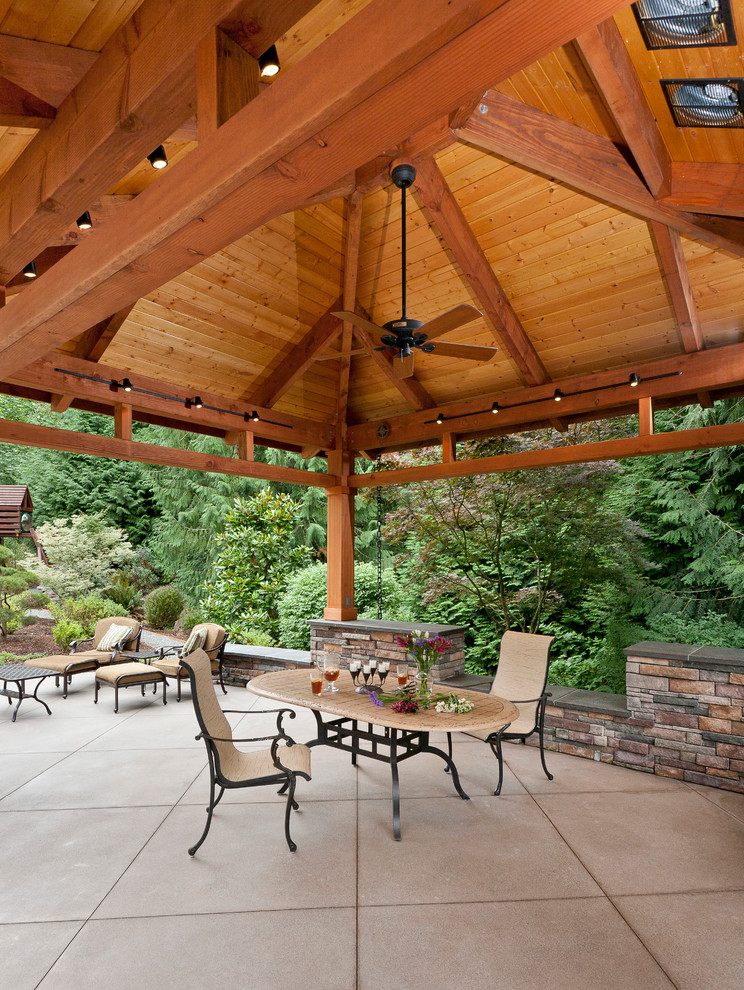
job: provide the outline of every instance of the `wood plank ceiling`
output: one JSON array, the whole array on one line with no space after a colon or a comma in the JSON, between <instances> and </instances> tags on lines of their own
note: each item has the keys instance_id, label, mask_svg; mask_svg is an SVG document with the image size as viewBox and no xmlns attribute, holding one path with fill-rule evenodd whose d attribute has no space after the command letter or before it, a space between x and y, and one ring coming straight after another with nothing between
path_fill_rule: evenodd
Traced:
<instances>
[{"instance_id":1,"label":"wood plank ceiling","mask_svg":"<svg viewBox=\"0 0 744 990\"><path fill-rule=\"evenodd\" d=\"M510 430L637 411L638 395L663 406L744 393L744 225L744 129L675 126L659 83L661 78L741 78L743 61L744 3L732 4L737 44L727 47L648 51L631 9L611 0L492 0L256 0L199 2L152 0L0 0L0 279L5 287L0 318L0 390L46 400L60 412L71 405L117 414L117 439L131 442L127 416L226 437L248 458L246 439L302 451L391 449L496 431L490 404L518 407L497 425ZM399 316L401 300L400 201L388 168L399 157L415 162L420 173L408 199L408 314L424 322L462 303L474 306L484 315L441 341L500 348L491 361L477 362L415 352L414 377L396 378L392 353L375 351L380 341L343 325L332 311L351 308L380 325ZM275 41L282 73L255 88L255 59ZM154 171L144 156L162 141L169 167ZM237 77L255 97L243 106L225 80ZM557 386L572 399L559 409L547 407ZM124 395L108 386L126 377L140 390ZM78 231L74 219L88 209L94 229ZM29 282L20 270L33 259L40 277ZM624 385L632 371L644 378L638 391ZM198 394L211 409L183 406ZM208 126L205 108L214 106L219 118ZM0 441L20 438L3 426Z\"/></svg>"}]
</instances>

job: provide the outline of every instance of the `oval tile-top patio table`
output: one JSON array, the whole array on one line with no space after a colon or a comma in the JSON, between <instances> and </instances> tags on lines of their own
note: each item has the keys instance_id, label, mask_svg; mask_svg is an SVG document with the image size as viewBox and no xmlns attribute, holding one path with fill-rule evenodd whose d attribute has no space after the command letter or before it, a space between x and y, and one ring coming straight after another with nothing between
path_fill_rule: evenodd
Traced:
<instances>
[{"instance_id":1,"label":"oval tile-top patio table","mask_svg":"<svg viewBox=\"0 0 744 990\"><path fill-rule=\"evenodd\" d=\"M399 714L386 707L375 706L367 693L357 693L347 670L340 671L336 693L312 694L308 670L276 671L258 676L248 682L247 688L257 695L290 705L310 708L315 715L318 732L317 738L308 742L308 746L323 745L349 752L355 765L359 755L387 763L391 766L394 834L396 841L401 839L398 763L420 753L430 753L440 757L445 763L457 792L464 801L469 799L461 787L456 767L450 756L442 750L430 745L429 734L434 731L443 732L478 730L499 730L517 719L519 710L510 702L492 695L459 689L457 697L467 697L475 706L472 711L463 714L437 713L434 707L414 713ZM436 686L436 690L445 693L449 690L446 684ZM323 719L323 714L333 717Z\"/></svg>"}]
</instances>

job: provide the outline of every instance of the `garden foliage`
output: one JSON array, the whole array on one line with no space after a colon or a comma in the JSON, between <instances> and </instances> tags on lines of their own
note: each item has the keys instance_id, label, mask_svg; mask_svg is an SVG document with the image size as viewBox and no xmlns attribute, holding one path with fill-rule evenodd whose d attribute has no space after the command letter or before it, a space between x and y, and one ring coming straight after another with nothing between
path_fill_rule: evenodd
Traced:
<instances>
[{"instance_id":1,"label":"garden foliage","mask_svg":"<svg viewBox=\"0 0 744 990\"><path fill-rule=\"evenodd\" d=\"M10 548L0 544L0 636L5 637L17 629L23 620L25 608L29 606L21 596L36 584L36 576L21 565Z\"/></svg>"},{"instance_id":2,"label":"garden foliage","mask_svg":"<svg viewBox=\"0 0 744 990\"><path fill-rule=\"evenodd\" d=\"M184 608L184 597L178 588L169 585L156 588L148 594L144 601L144 609L145 619L148 625L156 629L172 629Z\"/></svg>"},{"instance_id":3,"label":"garden foliage","mask_svg":"<svg viewBox=\"0 0 744 990\"><path fill-rule=\"evenodd\" d=\"M205 584L201 606L209 619L225 627L232 641L240 641L252 628L275 639L279 634L278 601L285 590L290 573L308 563L310 556L309 547L294 544L293 534L298 503L288 495L274 493L268 488L247 499L237 499L232 510L227 514L224 531L215 538L218 550L213 579Z\"/></svg>"}]
</instances>

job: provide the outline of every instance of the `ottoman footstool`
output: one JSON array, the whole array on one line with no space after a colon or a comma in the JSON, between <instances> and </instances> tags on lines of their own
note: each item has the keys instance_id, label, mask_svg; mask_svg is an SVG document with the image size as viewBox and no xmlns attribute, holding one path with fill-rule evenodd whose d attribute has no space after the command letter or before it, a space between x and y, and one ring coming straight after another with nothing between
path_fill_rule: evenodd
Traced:
<instances>
[{"instance_id":1,"label":"ottoman footstool","mask_svg":"<svg viewBox=\"0 0 744 990\"><path fill-rule=\"evenodd\" d=\"M114 713L118 713L118 696L119 688L135 685L141 686L143 697L146 684L153 683L153 693L157 692L157 685L160 681L163 686L163 704L167 704L166 695L167 681L163 672L144 663L136 662L120 663L97 669L95 676L95 688L94 703L97 703L100 684L105 683L114 687Z\"/></svg>"}]
</instances>

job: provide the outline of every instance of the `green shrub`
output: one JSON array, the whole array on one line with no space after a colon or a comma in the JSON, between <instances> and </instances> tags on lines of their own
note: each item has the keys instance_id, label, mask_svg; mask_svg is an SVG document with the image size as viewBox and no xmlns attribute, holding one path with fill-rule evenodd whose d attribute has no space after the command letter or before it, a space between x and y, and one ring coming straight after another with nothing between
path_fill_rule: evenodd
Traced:
<instances>
[{"instance_id":1,"label":"green shrub","mask_svg":"<svg viewBox=\"0 0 744 990\"><path fill-rule=\"evenodd\" d=\"M238 635L231 635L229 640L244 645L249 645L265 647L274 647L278 644L266 631L251 627L246 623L238 624L233 627L234 631Z\"/></svg>"},{"instance_id":2,"label":"green shrub","mask_svg":"<svg viewBox=\"0 0 744 990\"><path fill-rule=\"evenodd\" d=\"M287 590L279 602L279 627L282 646L297 649L310 649L310 630L306 620L322 618L327 599L327 564L315 564L296 573L289 578ZM377 618L377 567L370 563L356 563L355 568L355 603L361 618ZM385 618L405 621L411 618L403 606L403 592L392 570L384 570L382 576L382 611Z\"/></svg>"},{"instance_id":3,"label":"green shrub","mask_svg":"<svg viewBox=\"0 0 744 990\"><path fill-rule=\"evenodd\" d=\"M25 609L18 604L18 600L23 593L33 586L36 582L35 576L18 563L13 552L7 547L0 545L0 636L5 636L15 631L21 623L22 616Z\"/></svg>"},{"instance_id":4,"label":"green shrub","mask_svg":"<svg viewBox=\"0 0 744 990\"><path fill-rule=\"evenodd\" d=\"M187 606L180 614L181 631L185 633L190 633L194 626L206 621L205 617L201 609L195 606Z\"/></svg>"},{"instance_id":5,"label":"green shrub","mask_svg":"<svg viewBox=\"0 0 744 990\"><path fill-rule=\"evenodd\" d=\"M94 594L54 602L50 608L53 617L57 620L57 625L62 620L77 623L81 626L83 634L82 638L88 638L93 635L97 622L103 618L119 616L128 616L128 611L122 606L113 600ZM55 639L57 626L55 624Z\"/></svg>"},{"instance_id":6,"label":"green shrub","mask_svg":"<svg viewBox=\"0 0 744 990\"><path fill-rule=\"evenodd\" d=\"M55 641L62 650L66 652L69 648L70 644L73 640L81 640L87 638L83 625L79 622L71 619L61 618L55 624L53 630L53 636Z\"/></svg>"},{"instance_id":7,"label":"green shrub","mask_svg":"<svg viewBox=\"0 0 744 990\"><path fill-rule=\"evenodd\" d=\"M156 629L170 629L174 626L184 607L184 597L178 589L171 585L166 585L155 589L148 594L144 602L145 617L147 624Z\"/></svg>"},{"instance_id":8,"label":"green shrub","mask_svg":"<svg viewBox=\"0 0 744 990\"><path fill-rule=\"evenodd\" d=\"M130 615L141 612L143 604L143 596L136 584L124 574L117 574L104 592L105 596L125 608Z\"/></svg>"},{"instance_id":9,"label":"green shrub","mask_svg":"<svg viewBox=\"0 0 744 990\"><path fill-rule=\"evenodd\" d=\"M41 591L29 590L18 596L14 599L14 606L18 608L27 610L32 609L43 609L49 607L49 597Z\"/></svg>"},{"instance_id":10,"label":"green shrub","mask_svg":"<svg viewBox=\"0 0 744 990\"><path fill-rule=\"evenodd\" d=\"M17 655L4 651L0 651L0 665L7 664L13 664L22 663L28 660L34 660L45 655L41 653L32 653L25 655Z\"/></svg>"}]
</instances>

